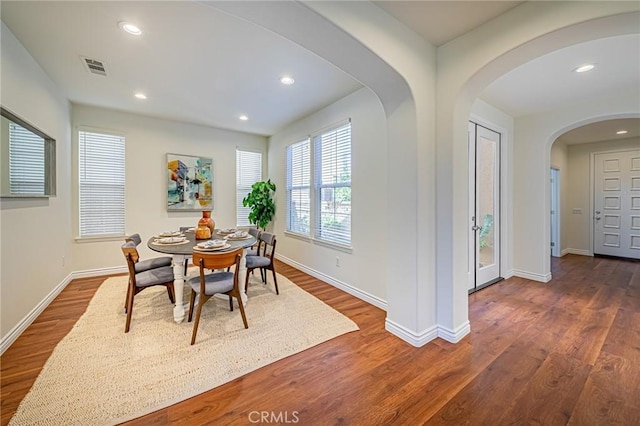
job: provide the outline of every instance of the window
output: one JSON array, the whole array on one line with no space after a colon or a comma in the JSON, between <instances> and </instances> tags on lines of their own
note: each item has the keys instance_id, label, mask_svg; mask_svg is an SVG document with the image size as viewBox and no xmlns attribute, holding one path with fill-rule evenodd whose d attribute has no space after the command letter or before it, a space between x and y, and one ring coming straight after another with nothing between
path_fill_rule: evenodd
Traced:
<instances>
[{"instance_id":1,"label":"window","mask_svg":"<svg viewBox=\"0 0 640 426\"><path fill-rule=\"evenodd\" d=\"M310 145L309 139L305 140L286 147L287 163L287 178L286 182L287 188L287 231L304 235L310 235Z\"/></svg>"},{"instance_id":2,"label":"window","mask_svg":"<svg viewBox=\"0 0 640 426\"><path fill-rule=\"evenodd\" d=\"M248 218L251 208L243 206L243 200L249 193L253 184L262 180L262 154L258 152L236 149L236 217L237 226L251 226Z\"/></svg>"},{"instance_id":3,"label":"window","mask_svg":"<svg viewBox=\"0 0 640 426\"><path fill-rule=\"evenodd\" d=\"M9 122L9 185L11 194L40 195L45 194L45 140L41 137L13 122Z\"/></svg>"},{"instance_id":4,"label":"window","mask_svg":"<svg viewBox=\"0 0 640 426\"><path fill-rule=\"evenodd\" d=\"M79 131L79 231L81 237L89 237L113 235L124 235L125 231L125 138L121 136Z\"/></svg>"},{"instance_id":5,"label":"window","mask_svg":"<svg viewBox=\"0 0 640 426\"><path fill-rule=\"evenodd\" d=\"M338 127L314 136L314 152L315 216L315 239L350 246L351 242L351 126L349 122Z\"/></svg>"}]
</instances>

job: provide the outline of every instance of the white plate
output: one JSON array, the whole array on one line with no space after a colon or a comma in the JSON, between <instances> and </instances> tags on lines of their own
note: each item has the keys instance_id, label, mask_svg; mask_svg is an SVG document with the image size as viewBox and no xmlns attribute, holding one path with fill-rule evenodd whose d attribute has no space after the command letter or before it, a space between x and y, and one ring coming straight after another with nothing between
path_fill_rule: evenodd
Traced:
<instances>
[{"instance_id":1,"label":"white plate","mask_svg":"<svg viewBox=\"0 0 640 426\"><path fill-rule=\"evenodd\" d=\"M166 231L161 233L160 234L159 232L158 237L162 238L163 237L175 237L182 236L182 233L179 231Z\"/></svg>"},{"instance_id":2,"label":"white plate","mask_svg":"<svg viewBox=\"0 0 640 426\"><path fill-rule=\"evenodd\" d=\"M207 252L212 251L216 251L223 250L227 249L231 247L231 245L227 243L228 244L223 245L223 246L207 248L196 246L194 246L194 250L199 251Z\"/></svg>"},{"instance_id":3,"label":"white plate","mask_svg":"<svg viewBox=\"0 0 640 426\"><path fill-rule=\"evenodd\" d=\"M187 239L183 236L179 237L168 237L160 238L155 240L154 243L159 244L174 244L183 242Z\"/></svg>"},{"instance_id":4,"label":"white plate","mask_svg":"<svg viewBox=\"0 0 640 426\"><path fill-rule=\"evenodd\" d=\"M230 240L240 240L247 239L251 237L251 235L247 233L244 234L246 235L239 236L234 234L230 234L225 237L226 238Z\"/></svg>"},{"instance_id":5,"label":"white plate","mask_svg":"<svg viewBox=\"0 0 640 426\"><path fill-rule=\"evenodd\" d=\"M196 245L200 248L215 248L224 246L227 242L224 240L210 240L208 241L199 243Z\"/></svg>"},{"instance_id":6,"label":"white plate","mask_svg":"<svg viewBox=\"0 0 640 426\"><path fill-rule=\"evenodd\" d=\"M218 233L221 234L232 234L239 230L238 229L232 228L226 228L224 229L220 229Z\"/></svg>"}]
</instances>

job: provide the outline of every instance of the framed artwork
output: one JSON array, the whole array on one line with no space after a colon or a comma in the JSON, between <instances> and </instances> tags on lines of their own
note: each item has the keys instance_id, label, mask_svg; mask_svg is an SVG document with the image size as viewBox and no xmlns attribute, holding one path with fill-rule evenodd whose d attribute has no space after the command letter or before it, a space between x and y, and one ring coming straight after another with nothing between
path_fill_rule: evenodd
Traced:
<instances>
[{"instance_id":1,"label":"framed artwork","mask_svg":"<svg viewBox=\"0 0 640 426\"><path fill-rule=\"evenodd\" d=\"M213 210L213 162L211 158L193 156L167 153L167 211L192 211Z\"/></svg>"}]
</instances>

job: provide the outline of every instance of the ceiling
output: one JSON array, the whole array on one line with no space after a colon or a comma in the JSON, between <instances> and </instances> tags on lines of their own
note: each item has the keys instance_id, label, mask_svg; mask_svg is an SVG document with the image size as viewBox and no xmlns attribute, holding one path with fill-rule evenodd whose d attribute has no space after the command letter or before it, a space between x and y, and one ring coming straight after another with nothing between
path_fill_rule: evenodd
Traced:
<instances>
[{"instance_id":1,"label":"ceiling","mask_svg":"<svg viewBox=\"0 0 640 426\"><path fill-rule=\"evenodd\" d=\"M405 1L400 0L394 1L373 1L377 5L435 46L440 46L498 16L510 9L524 2L522 1Z\"/></svg>"},{"instance_id":2,"label":"ceiling","mask_svg":"<svg viewBox=\"0 0 640 426\"><path fill-rule=\"evenodd\" d=\"M602 121L579 127L568 132L560 136L557 140L557 142L569 145L573 144L588 143L615 140L633 138L640 138L640 119L634 118L629 118L625 119L618 119ZM616 132L626 130L628 133L618 135Z\"/></svg>"},{"instance_id":3,"label":"ceiling","mask_svg":"<svg viewBox=\"0 0 640 426\"><path fill-rule=\"evenodd\" d=\"M96 1L68 2L51 1L33 2L2 0L1 19L72 102L267 136L362 87L360 83L328 62L283 37L215 9L215 2L180 1L176 2L129 1L125 2ZM523 65L495 81L481 94L481 98L515 117L544 111L574 102L624 90L640 90L640 36L634 35L594 41L562 49ZM513 1L374 1L377 5L435 45L442 45L524 2ZM105 62L107 77L90 74L82 64L81 55ZM144 33L138 38L125 33L117 26L120 21L134 22ZM598 63L594 71L578 75L570 71L587 60ZM279 80L284 74L295 78L295 85L283 86ZM148 97L145 101L133 98L135 92L144 92ZM247 121L238 120L240 115L249 116Z\"/></svg>"}]
</instances>

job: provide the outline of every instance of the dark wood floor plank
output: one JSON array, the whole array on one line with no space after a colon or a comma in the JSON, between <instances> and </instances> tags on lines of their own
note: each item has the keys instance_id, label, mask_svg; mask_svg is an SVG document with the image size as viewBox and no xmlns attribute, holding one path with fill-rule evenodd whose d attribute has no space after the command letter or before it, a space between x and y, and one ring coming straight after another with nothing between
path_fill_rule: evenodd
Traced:
<instances>
[{"instance_id":1,"label":"dark wood floor plank","mask_svg":"<svg viewBox=\"0 0 640 426\"><path fill-rule=\"evenodd\" d=\"M527 385L521 394L509 404L507 399L504 404L509 407L497 423L504 425L519 425L532 424L549 426L566 425L577 402L583 387L591 370L591 366L573 358L555 353L551 353L546 359Z\"/></svg>"},{"instance_id":2,"label":"dark wood floor plank","mask_svg":"<svg viewBox=\"0 0 640 426\"><path fill-rule=\"evenodd\" d=\"M277 270L305 290L354 320L361 330L347 334L267 366L193 398L127 423L137 425L251 424L248 416L254 411L297 414L300 424L326 425L453 424L638 424L640 327L640 262L571 255L552 260L553 281L544 284L513 277L469 296L470 334L456 345L439 339L417 349L385 331L385 312L278 261ZM55 346L76 323L105 277L74 280L0 358L2 425L6 425L35 380Z\"/></svg>"},{"instance_id":3,"label":"dark wood floor plank","mask_svg":"<svg viewBox=\"0 0 640 426\"><path fill-rule=\"evenodd\" d=\"M603 352L598 359L583 389L578 402L574 409L568 424L573 425L640 425L640 365L634 364L623 358L608 354Z\"/></svg>"}]
</instances>

